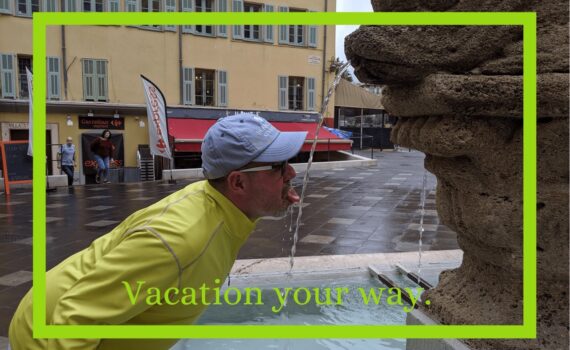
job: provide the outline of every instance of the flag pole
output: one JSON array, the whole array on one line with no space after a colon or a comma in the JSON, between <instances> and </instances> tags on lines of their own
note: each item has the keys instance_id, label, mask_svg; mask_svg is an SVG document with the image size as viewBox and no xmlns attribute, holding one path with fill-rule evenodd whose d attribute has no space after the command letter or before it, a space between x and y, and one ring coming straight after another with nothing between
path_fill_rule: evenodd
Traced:
<instances>
[{"instance_id":1,"label":"flag pole","mask_svg":"<svg viewBox=\"0 0 570 350\"><path fill-rule=\"evenodd\" d=\"M173 178L173 159L172 152L174 147L170 145L168 120L167 113L167 107L166 100L162 92L152 81L141 74L140 76L143 81L143 85L145 92L145 96L147 107L147 114L149 125L149 134L151 154L160 156L164 158L170 159L170 178L169 183L177 183Z\"/></svg>"}]
</instances>

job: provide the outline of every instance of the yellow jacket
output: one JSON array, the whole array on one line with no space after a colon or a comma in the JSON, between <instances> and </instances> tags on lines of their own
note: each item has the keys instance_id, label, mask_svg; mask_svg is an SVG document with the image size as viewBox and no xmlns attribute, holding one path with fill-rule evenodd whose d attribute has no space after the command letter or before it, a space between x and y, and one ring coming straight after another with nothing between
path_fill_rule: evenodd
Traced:
<instances>
[{"instance_id":1,"label":"yellow jacket","mask_svg":"<svg viewBox=\"0 0 570 350\"><path fill-rule=\"evenodd\" d=\"M241 247L255 227L255 223L250 220L230 201L204 180L190 185L154 204L131 215L113 230L94 241L88 248L66 259L47 273L47 325L144 325L193 324L207 306L197 295L197 305L177 303L169 306L162 298L159 305L147 288L154 287L161 291L171 291L168 299L179 300L185 287L198 291L205 286L208 290L206 300L213 301L215 294L212 288L219 287L228 274ZM169 349L177 340L168 339L32 339L32 296L30 290L20 303L10 324L9 339L13 350L60 349L102 350L147 349Z\"/></svg>"}]
</instances>

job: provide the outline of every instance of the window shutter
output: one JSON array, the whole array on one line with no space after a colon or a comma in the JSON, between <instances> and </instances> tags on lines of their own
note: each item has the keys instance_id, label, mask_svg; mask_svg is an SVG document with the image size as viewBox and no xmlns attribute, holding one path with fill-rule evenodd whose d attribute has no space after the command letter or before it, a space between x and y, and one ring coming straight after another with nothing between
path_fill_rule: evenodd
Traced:
<instances>
[{"instance_id":1,"label":"window shutter","mask_svg":"<svg viewBox=\"0 0 570 350\"><path fill-rule=\"evenodd\" d=\"M48 12L57 12L58 10L57 5L58 1L54 0L45 0L45 11ZM0 0L1 3L2 0Z\"/></svg>"},{"instance_id":2,"label":"window shutter","mask_svg":"<svg viewBox=\"0 0 570 350\"><path fill-rule=\"evenodd\" d=\"M279 100L279 108L280 110L284 110L288 109L288 96L287 92L288 88L288 77L286 76L280 76L278 77L279 81L279 88L278 92Z\"/></svg>"},{"instance_id":3,"label":"window shutter","mask_svg":"<svg viewBox=\"0 0 570 350\"><path fill-rule=\"evenodd\" d=\"M194 73L194 69L192 68L183 68L183 102L185 105L189 105L193 104L193 91Z\"/></svg>"},{"instance_id":4,"label":"window shutter","mask_svg":"<svg viewBox=\"0 0 570 350\"><path fill-rule=\"evenodd\" d=\"M10 6L12 0L0 0L0 13L12 14L12 12Z\"/></svg>"},{"instance_id":5,"label":"window shutter","mask_svg":"<svg viewBox=\"0 0 570 350\"><path fill-rule=\"evenodd\" d=\"M243 39L243 26L241 25L234 25L233 28L233 38L236 39ZM243 0L233 0L233 6L232 8L233 12L243 12Z\"/></svg>"},{"instance_id":6,"label":"window shutter","mask_svg":"<svg viewBox=\"0 0 570 350\"><path fill-rule=\"evenodd\" d=\"M315 78L306 78L307 82L307 110L312 111L316 110L315 109L315 82L316 82Z\"/></svg>"},{"instance_id":7,"label":"window shutter","mask_svg":"<svg viewBox=\"0 0 570 350\"><path fill-rule=\"evenodd\" d=\"M76 0L65 0L65 11L68 12L75 12L77 11Z\"/></svg>"},{"instance_id":8,"label":"window shutter","mask_svg":"<svg viewBox=\"0 0 570 350\"><path fill-rule=\"evenodd\" d=\"M89 101L95 101L94 90L94 66L93 68L94 63L93 60L83 60L83 82L84 100Z\"/></svg>"},{"instance_id":9,"label":"window shutter","mask_svg":"<svg viewBox=\"0 0 570 350\"><path fill-rule=\"evenodd\" d=\"M95 60L96 66L96 84L97 88L95 91L96 97L98 101L107 101L107 62L103 60Z\"/></svg>"},{"instance_id":10,"label":"window shutter","mask_svg":"<svg viewBox=\"0 0 570 350\"><path fill-rule=\"evenodd\" d=\"M176 12L176 4L175 0L165 0L165 11L168 12ZM167 31L176 31L176 27L173 25L165 25L164 28Z\"/></svg>"},{"instance_id":11,"label":"window shutter","mask_svg":"<svg viewBox=\"0 0 570 350\"><path fill-rule=\"evenodd\" d=\"M227 92L228 94L227 77L227 71L218 71L218 85L217 89L218 95L217 103L218 101L218 106L225 107L228 105L228 97Z\"/></svg>"},{"instance_id":12,"label":"window shutter","mask_svg":"<svg viewBox=\"0 0 570 350\"><path fill-rule=\"evenodd\" d=\"M47 60L48 72L47 81L48 85L47 94L47 98L50 100L59 100L60 96L60 62L58 57L48 57Z\"/></svg>"},{"instance_id":13,"label":"window shutter","mask_svg":"<svg viewBox=\"0 0 570 350\"><path fill-rule=\"evenodd\" d=\"M308 28L308 46L311 47L317 47L317 41L318 31L318 27L314 25L309 25ZM313 12L317 12L315 11L310 11Z\"/></svg>"},{"instance_id":14,"label":"window shutter","mask_svg":"<svg viewBox=\"0 0 570 350\"><path fill-rule=\"evenodd\" d=\"M192 12L193 10L193 0L182 0L182 11L185 12ZM194 26L192 25L185 25L183 26L182 27L182 32L185 33L193 33Z\"/></svg>"},{"instance_id":15,"label":"window shutter","mask_svg":"<svg viewBox=\"0 0 570 350\"><path fill-rule=\"evenodd\" d=\"M218 2L218 7L217 5L218 12L228 12L227 0L217 0ZM227 26L225 25L219 25L217 29L217 35L221 37L226 37L228 36L227 31Z\"/></svg>"},{"instance_id":16,"label":"window shutter","mask_svg":"<svg viewBox=\"0 0 570 350\"><path fill-rule=\"evenodd\" d=\"M108 11L111 12L119 12L119 0L108 0Z\"/></svg>"},{"instance_id":17,"label":"window shutter","mask_svg":"<svg viewBox=\"0 0 570 350\"><path fill-rule=\"evenodd\" d=\"M281 44L285 44L289 43L288 37L289 27L288 25L279 25L279 38L278 42ZM279 12L289 12L289 8L286 6L279 6Z\"/></svg>"},{"instance_id":18,"label":"window shutter","mask_svg":"<svg viewBox=\"0 0 570 350\"><path fill-rule=\"evenodd\" d=\"M273 43L274 42L273 33L273 26L271 25L266 25L268 26L264 26L264 41L267 42ZM264 7L264 12L272 12L275 10L274 9L273 5L265 4Z\"/></svg>"},{"instance_id":19,"label":"window shutter","mask_svg":"<svg viewBox=\"0 0 570 350\"><path fill-rule=\"evenodd\" d=\"M129 12L138 12L139 10L139 5L138 0L126 0L126 11Z\"/></svg>"},{"instance_id":20,"label":"window shutter","mask_svg":"<svg viewBox=\"0 0 570 350\"><path fill-rule=\"evenodd\" d=\"M1 62L0 69L2 93L2 97L10 97L15 98L15 90L14 59L14 55L10 54L1 54L0 56Z\"/></svg>"}]
</instances>

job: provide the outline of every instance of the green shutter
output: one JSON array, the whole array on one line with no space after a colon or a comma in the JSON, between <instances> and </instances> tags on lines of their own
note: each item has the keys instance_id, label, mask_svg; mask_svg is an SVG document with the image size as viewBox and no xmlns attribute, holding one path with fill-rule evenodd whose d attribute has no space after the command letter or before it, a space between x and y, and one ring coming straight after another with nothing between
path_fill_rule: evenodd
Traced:
<instances>
[{"instance_id":1,"label":"green shutter","mask_svg":"<svg viewBox=\"0 0 570 350\"><path fill-rule=\"evenodd\" d=\"M228 105L228 95L227 76L227 72L225 71L218 71L218 84L217 88L218 96L217 100L218 106L225 107Z\"/></svg>"},{"instance_id":2,"label":"green shutter","mask_svg":"<svg viewBox=\"0 0 570 350\"><path fill-rule=\"evenodd\" d=\"M183 103L186 105L192 105L194 100L193 98L194 96L193 91L194 73L194 69L192 68L185 68L187 67L183 68Z\"/></svg>"},{"instance_id":3,"label":"green shutter","mask_svg":"<svg viewBox=\"0 0 570 350\"><path fill-rule=\"evenodd\" d=\"M75 0L65 0L65 11L68 12L77 12L77 1Z\"/></svg>"},{"instance_id":4,"label":"green shutter","mask_svg":"<svg viewBox=\"0 0 570 350\"><path fill-rule=\"evenodd\" d=\"M119 12L119 0L108 0L108 11L111 12Z\"/></svg>"},{"instance_id":5,"label":"green shutter","mask_svg":"<svg viewBox=\"0 0 570 350\"><path fill-rule=\"evenodd\" d=\"M125 0L125 5L126 12L137 12L139 11L139 7L138 0Z\"/></svg>"},{"instance_id":6,"label":"green shutter","mask_svg":"<svg viewBox=\"0 0 570 350\"><path fill-rule=\"evenodd\" d=\"M286 76L279 76L278 78L279 82L278 95L279 104L279 108L280 110L284 110L288 109L288 96L287 92L288 88L288 77Z\"/></svg>"},{"instance_id":7,"label":"green shutter","mask_svg":"<svg viewBox=\"0 0 570 350\"><path fill-rule=\"evenodd\" d=\"M45 11L48 12L57 12L58 10L58 5L57 7L58 1L56 0L45 0Z\"/></svg>"},{"instance_id":8,"label":"green shutter","mask_svg":"<svg viewBox=\"0 0 570 350\"><path fill-rule=\"evenodd\" d=\"M95 90L97 101L108 101L107 76L107 62L103 60L97 60L95 65L96 69L96 90Z\"/></svg>"},{"instance_id":9,"label":"green shutter","mask_svg":"<svg viewBox=\"0 0 570 350\"><path fill-rule=\"evenodd\" d=\"M10 54L0 54L0 59L1 61L0 68L2 95L3 98L10 97L15 98L15 84L14 61L14 55Z\"/></svg>"},{"instance_id":10,"label":"green shutter","mask_svg":"<svg viewBox=\"0 0 570 350\"><path fill-rule=\"evenodd\" d=\"M217 11L220 12L228 12L227 0L217 0ZM221 37L226 37L228 36L227 31L227 26L225 25L219 25L217 28L217 35Z\"/></svg>"},{"instance_id":11,"label":"green shutter","mask_svg":"<svg viewBox=\"0 0 570 350\"><path fill-rule=\"evenodd\" d=\"M236 39L243 39L243 25L234 25L233 28L233 38ZM243 4L243 0L233 0L233 12L243 12L243 8L244 8Z\"/></svg>"},{"instance_id":12,"label":"green shutter","mask_svg":"<svg viewBox=\"0 0 570 350\"><path fill-rule=\"evenodd\" d=\"M182 2L182 11L185 12L192 12L193 10L193 0L181 0ZM194 29L194 26L192 25L186 25L182 26L182 32L185 33L193 33Z\"/></svg>"},{"instance_id":13,"label":"green shutter","mask_svg":"<svg viewBox=\"0 0 570 350\"><path fill-rule=\"evenodd\" d=\"M281 44L285 44L289 43L288 37L289 27L288 25L279 25L279 38L278 42ZM286 6L279 6L279 12L289 12L289 8Z\"/></svg>"},{"instance_id":14,"label":"green shutter","mask_svg":"<svg viewBox=\"0 0 570 350\"><path fill-rule=\"evenodd\" d=\"M48 67L47 82L48 85L47 90L47 99L52 100L60 100L60 62L58 57L47 57L47 69Z\"/></svg>"},{"instance_id":15,"label":"green shutter","mask_svg":"<svg viewBox=\"0 0 570 350\"><path fill-rule=\"evenodd\" d=\"M176 12L176 4L175 0L165 0L165 11L168 12ZM167 31L176 31L176 29L175 25L165 25L164 28Z\"/></svg>"},{"instance_id":16,"label":"green shutter","mask_svg":"<svg viewBox=\"0 0 570 350\"><path fill-rule=\"evenodd\" d=\"M318 27L314 25L309 25L308 28L308 46L311 47L317 47ZM314 12L316 11L312 11L310 12Z\"/></svg>"},{"instance_id":17,"label":"green shutter","mask_svg":"<svg viewBox=\"0 0 570 350\"><path fill-rule=\"evenodd\" d=\"M12 14L11 8L10 5L12 0L0 0L0 13Z\"/></svg>"},{"instance_id":18,"label":"green shutter","mask_svg":"<svg viewBox=\"0 0 570 350\"><path fill-rule=\"evenodd\" d=\"M89 101L94 101L95 99L94 87L95 83L94 64L94 60L83 59L83 84L84 100Z\"/></svg>"},{"instance_id":19,"label":"green shutter","mask_svg":"<svg viewBox=\"0 0 570 350\"><path fill-rule=\"evenodd\" d=\"M306 78L307 84L307 110L312 111L316 110L315 109L315 82L316 82L315 78Z\"/></svg>"},{"instance_id":20,"label":"green shutter","mask_svg":"<svg viewBox=\"0 0 570 350\"><path fill-rule=\"evenodd\" d=\"M264 36L263 40L266 42L274 43L273 32L273 26L271 25L268 25L264 26ZM273 5L265 4L264 7L264 12L272 12L275 10L274 9Z\"/></svg>"}]
</instances>

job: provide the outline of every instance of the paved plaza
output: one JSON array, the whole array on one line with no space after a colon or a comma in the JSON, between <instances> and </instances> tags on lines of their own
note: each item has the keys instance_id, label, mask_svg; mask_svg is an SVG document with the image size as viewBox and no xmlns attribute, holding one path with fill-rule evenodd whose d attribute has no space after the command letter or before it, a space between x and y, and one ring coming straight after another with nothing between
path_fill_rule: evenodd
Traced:
<instances>
[{"instance_id":1,"label":"paved plaza","mask_svg":"<svg viewBox=\"0 0 570 350\"><path fill-rule=\"evenodd\" d=\"M339 167L329 170L311 171L311 178L307 190L296 252L296 256L306 256L417 251L421 213L420 200L424 170L422 152L374 152L374 158L379 161L376 167L345 168ZM96 238L107 232L133 212L147 206L196 180L179 181L175 184L156 182L76 186L47 193L47 267L52 267L70 255L86 247ZM2 194L0 200L0 348L7 335L9 322L20 299L31 286L32 256L32 192L28 189L18 189L8 198ZM262 220L240 252L238 259L287 257L291 249L292 235L290 224L296 220L296 214L292 221L290 215L281 220ZM422 250L439 250L458 249L456 234L438 221L435 204L435 177L428 172ZM297 191L301 193L302 172L294 181ZM369 150L361 155L370 156Z\"/></svg>"}]
</instances>

